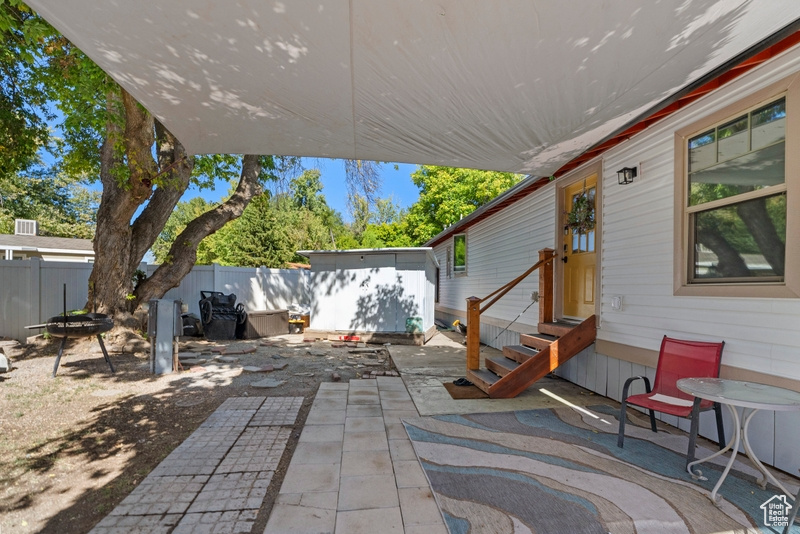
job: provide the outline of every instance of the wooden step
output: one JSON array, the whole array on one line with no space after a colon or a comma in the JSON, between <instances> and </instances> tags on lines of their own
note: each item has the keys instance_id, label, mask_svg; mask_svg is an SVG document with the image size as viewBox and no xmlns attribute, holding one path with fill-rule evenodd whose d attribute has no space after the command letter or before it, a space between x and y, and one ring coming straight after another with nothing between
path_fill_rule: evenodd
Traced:
<instances>
[{"instance_id":1,"label":"wooden step","mask_svg":"<svg viewBox=\"0 0 800 534\"><path fill-rule=\"evenodd\" d=\"M506 358L513 360L521 364L533 357L535 357L540 351L520 345L503 346L503 353Z\"/></svg>"},{"instance_id":2,"label":"wooden step","mask_svg":"<svg viewBox=\"0 0 800 534\"><path fill-rule=\"evenodd\" d=\"M534 382L549 373L550 351L549 347L537 354L537 356L529 359L518 367L514 372L504 377L495 384L492 385L487 393L492 398L511 398L515 397L530 386Z\"/></svg>"},{"instance_id":3,"label":"wooden step","mask_svg":"<svg viewBox=\"0 0 800 534\"><path fill-rule=\"evenodd\" d=\"M477 387L488 394L491 387L493 385L500 380L499 376L485 369L479 369L475 370L467 370L466 374L466 378L470 381Z\"/></svg>"},{"instance_id":4,"label":"wooden step","mask_svg":"<svg viewBox=\"0 0 800 534\"><path fill-rule=\"evenodd\" d=\"M558 338L555 336L539 333L541 334L520 334L520 344L524 346L540 350L544 349L552 343Z\"/></svg>"},{"instance_id":5,"label":"wooden step","mask_svg":"<svg viewBox=\"0 0 800 534\"><path fill-rule=\"evenodd\" d=\"M487 357L485 360L485 365L488 370L501 377L505 376L511 372L520 365L518 362L505 357Z\"/></svg>"},{"instance_id":6,"label":"wooden step","mask_svg":"<svg viewBox=\"0 0 800 534\"><path fill-rule=\"evenodd\" d=\"M540 334L547 334L552 336L561 337L567 334L579 324L562 321L555 321L557 322L543 323L539 323L537 329Z\"/></svg>"}]
</instances>

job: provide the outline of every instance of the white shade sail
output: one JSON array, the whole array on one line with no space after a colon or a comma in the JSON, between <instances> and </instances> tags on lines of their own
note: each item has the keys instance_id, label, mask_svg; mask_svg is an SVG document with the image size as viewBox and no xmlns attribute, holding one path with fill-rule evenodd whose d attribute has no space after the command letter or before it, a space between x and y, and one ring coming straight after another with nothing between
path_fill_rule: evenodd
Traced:
<instances>
[{"instance_id":1,"label":"white shade sail","mask_svg":"<svg viewBox=\"0 0 800 534\"><path fill-rule=\"evenodd\" d=\"M223 0L103 0L32 0L27 2L104 69L174 133L190 153L248 153L310 156L433 164L517 172L545 176L663 100L800 18L800 2L771 0L662 1L618 0L569 1L559 0L324 0L312 1Z\"/></svg>"}]
</instances>

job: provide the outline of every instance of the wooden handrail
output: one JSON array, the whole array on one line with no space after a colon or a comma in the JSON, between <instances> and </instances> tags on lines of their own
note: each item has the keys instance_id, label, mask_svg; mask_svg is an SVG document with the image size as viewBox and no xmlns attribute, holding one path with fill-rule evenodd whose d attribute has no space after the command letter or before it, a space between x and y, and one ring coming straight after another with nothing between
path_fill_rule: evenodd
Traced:
<instances>
[{"instance_id":1,"label":"wooden handrail","mask_svg":"<svg viewBox=\"0 0 800 534\"><path fill-rule=\"evenodd\" d=\"M512 289L533 272L543 265L554 260L557 254L553 254L553 255L544 259L541 259L524 273L488 295L480 300L481 303L499 292L499 294L490 302L485 306L481 308L481 314L495 303Z\"/></svg>"},{"instance_id":2,"label":"wooden handrail","mask_svg":"<svg viewBox=\"0 0 800 534\"><path fill-rule=\"evenodd\" d=\"M540 294L539 305L540 323L544 317L547 321L552 320L553 313L552 309L553 299L553 268L552 263L557 256L552 249L541 249L539 253L539 261L521 275L499 288L483 298L471 297L467 298L467 340L467 370L477 370L480 366L480 315L484 312L534 271L544 266L540 274L539 288ZM494 296L490 302L481 308L481 303Z\"/></svg>"}]
</instances>

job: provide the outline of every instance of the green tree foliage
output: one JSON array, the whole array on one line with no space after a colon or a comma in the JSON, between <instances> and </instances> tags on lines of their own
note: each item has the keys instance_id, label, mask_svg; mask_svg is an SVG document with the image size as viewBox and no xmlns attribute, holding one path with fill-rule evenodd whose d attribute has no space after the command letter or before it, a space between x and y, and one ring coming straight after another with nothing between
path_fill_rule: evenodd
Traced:
<instances>
[{"instance_id":1,"label":"green tree foliage","mask_svg":"<svg viewBox=\"0 0 800 534\"><path fill-rule=\"evenodd\" d=\"M271 200L267 195L261 195L252 200L240 217L223 227L216 235L213 244L215 254L218 264L251 267L265 266L270 267L282 267L296 258L292 233L297 221L297 210L291 209L292 204L289 198Z\"/></svg>"},{"instance_id":2,"label":"green tree foliage","mask_svg":"<svg viewBox=\"0 0 800 534\"><path fill-rule=\"evenodd\" d=\"M60 237L74 237L90 239L94 236L95 216L99 199L99 193L91 191L80 185L72 183L62 178L33 173L29 175L21 174L0 177L0 233L14 233L14 219L30 219L38 221L40 235Z\"/></svg>"},{"instance_id":3,"label":"green tree foliage","mask_svg":"<svg viewBox=\"0 0 800 534\"><path fill-rule=\"evenodd\" d=\"M292 180L290 184L290 189L293 200L295 204L298 208L305 208L314 213L322 213L328 209L327 203L321 192L323 188L320 171L316 169L304 171L300 176Z\"/></svg>"},{"instance_id":4,"label":"green tree foliage","mask_svg":"<svg viewBox=\"0 0 800 534\"><path fill-rule=\"evenodd\" d=\"M170 248L177 237L186 227L190 222L215 206L200 197L195 197L186 202L179 202L168 220L159 236L151 248L152 253L157 264L168 262ZM214 263L215 255L213 251L213 236L209 236L201 241L198 247L196 263L204 265Z\"/></svg>"},{"instance_id":5,"label":"green tree foliage","mask_svg":"<svg viewBox=\"0 0 800 534\"><path fill-rule=\"evenodd\" d=\"M412 176L413 181L420 191L419 199L411 207L406 215L397 219L377 225L369 230L386 246L420 246L446 228L516 184L522 179L522 175L478 170L435 166L420 166Z\"/></svg>"},{"instance_id":6,"label":"green tree foliage","mask_svg":"<svg viewBox=\"0 0 800 534\"><path fill-rule=\"evenodd\" d=\"M47 107L47 97L41 82L37 79L36 58L30 51L49 33L49 26L45 24L24 4L14 1L0 2L0 38L2 42L0 49L0 180L9 179L27 169L37 161L37 152L48 143L49 134L46 121L53 117Z\"/></svg>"},{"instance_id":7,"label":"green tree foliage","mask_svg":"<svg viewBox=\"0 0 800 534\"><path fill-rule=\"evenodd\" d=\"M338 249L343 244L350 248L357 243L339 214L328 207L323 196L317 190L311 203L316 206L316 213L298 201L298 195L280 194L273 196L261 195L250 203L240 218L225 226L212 237L210 248L216 262L222 265L281 268L290 262L306 262L306 258L295 253L299 250L333 249L335 240ZM304 176L293 183L293 187L305 183L308 176Z\"/></svg>"},{"instance_id":8,"label":"green tree foliage","mask_svg":"<svg viewBox=\"0 0 800 534\"><path fill-rule=\"evenodd\" d=\"M375 202L374 210L370 216L370 224L377 225L389 224L401 221L407 213L390 197L385 199L377 199Z\"/></svg>"}]
</instances>

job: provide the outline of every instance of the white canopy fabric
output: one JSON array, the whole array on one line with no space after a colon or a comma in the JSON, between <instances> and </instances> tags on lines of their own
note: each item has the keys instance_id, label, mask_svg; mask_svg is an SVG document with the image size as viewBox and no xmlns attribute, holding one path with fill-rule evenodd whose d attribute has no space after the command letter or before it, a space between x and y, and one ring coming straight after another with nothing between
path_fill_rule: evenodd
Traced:
<instances>
[{"instance_id":1,"label":"white canopy fabric","mask_svg":"<svg viewBox=\"0 0 800 534\"><path fill-rule=\"evenodd\" d=\"M190 153L258 153L432 164L524 173L545 176L669 96L800 18L800 2L793 0L666 0L642 2L638 0L319 0L315 1L235 0L29 0L29 4L102 67L176 135Z\"/></svg>"}]
</instances>

